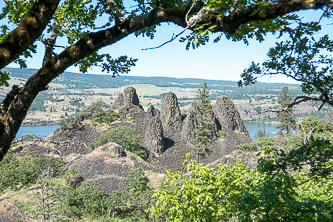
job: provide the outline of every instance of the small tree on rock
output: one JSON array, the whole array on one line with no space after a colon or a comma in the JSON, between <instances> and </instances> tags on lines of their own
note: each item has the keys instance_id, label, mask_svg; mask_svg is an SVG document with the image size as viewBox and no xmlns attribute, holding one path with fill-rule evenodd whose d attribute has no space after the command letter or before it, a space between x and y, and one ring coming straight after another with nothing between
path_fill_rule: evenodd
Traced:
<instances>
[{"instance_id":1,"label":"small tree on rock","mask_svg":"<svg viewBox=\"0 0 333 222\"><path fill-rule=\"evenodd\" d=\"M211 116L213 112L211 104L211 100L209 97L209 90L207 87L207 83L202 84L202 89L198 89L199 95L200 100L195 101L195 105L196 109L195 110L197 118L196 119L195 137L194 142L195 142L194 149L194 153L197 157L197 161L199 161L199 156L203 156L207 152L209 151L209 148L213 142L213 135L215 127L215 123L212 120L212 116Z\"/></svg>"}]
</instances>

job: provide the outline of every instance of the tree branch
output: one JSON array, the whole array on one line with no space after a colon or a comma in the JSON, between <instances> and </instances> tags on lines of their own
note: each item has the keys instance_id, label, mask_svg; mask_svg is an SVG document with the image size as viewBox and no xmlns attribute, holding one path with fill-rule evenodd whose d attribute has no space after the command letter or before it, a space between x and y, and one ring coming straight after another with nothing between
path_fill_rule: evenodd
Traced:
<instances>
[{"instance_id":1,"label":"tree branch","mask_svg":"<svg viewBox=\"0 0 333 222\"><path fill-rule=\"evenodd\" d=\"M8 36L4 41L0 43L0 69L4 68L4 67L17 58L40 36L52 17L58 5L60 0L40 0L35 2L31 9L26 16L15 30L11 32Z\"/></svg>"},{"instance_id":2,"label":"tree branch","mask_svg":"<svg viewBox=\"0 0 333 222\"><path fill-rule=\"evenodd\" d=\"M25 221L25 219L21 211L18 207L11 203L7 200L5 201L11 206L17 209L19 212L23 220L23 222Z\"/></svg>"},{"instance_id":3,"label":"tree branch","mask_svg":"<svg viewBox=\"0 0 333 222\"><path fill-rule=\"evenodd\" d=\"M0 197L0 201L1 201L17 194L23 192L27 191L32 190L38 189L42 187L40 184L39 186L28 188L27 189L16 192L1 198Z\"/></svg>"}]
</instances>

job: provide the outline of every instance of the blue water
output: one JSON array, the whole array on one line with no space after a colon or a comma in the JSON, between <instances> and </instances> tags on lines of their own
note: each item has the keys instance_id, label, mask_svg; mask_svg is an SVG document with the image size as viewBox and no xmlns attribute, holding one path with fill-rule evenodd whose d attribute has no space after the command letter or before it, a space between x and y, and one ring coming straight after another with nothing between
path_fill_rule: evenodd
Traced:
<instances>
[{"instance_id":1,"label":"blue water","mask_svg":"<svg viewBox=\"0 0 333 222\"><path fill-rule=\"evenodd\" d=\"M276 126L276 125L265 123L264 128L262 123L245 122L246 129L247 129L250 135L250 138L254 140L257 140L256 137L257 132L261 129L263 132L265 126L265 133L268 134L269 137L275 137L278 132L281 129L277 129Z\"/></svg>"},{"instance_id":2,"label":"blue water","mask_svg":"<svg viewBox=\"0 0 333 222\"><path fill-rule=\"evenodd\" d=\"M26 134L34 134L42 138L46 137L53 133L56 129L60 128L60 125L50 125L46 126L31 126L21 127L16 136L16 140L17 139Z\"/></svg>"},{"instance_id":3,"label":"blue water","mask_svg":"<svg viewBox=\"0 0 333 222\"><path fill-rule=\"evenodd\" d=\"M16 138L18 138L26 134L34 134L39 136L43 138L53 133L56 129L60 128L60 125L50 125L48 126L37 126L21 127L19 131L16 136ZM252 123L246 122L245 125L250 135L250 139L256 140L256 135L259 129L263 130L263 124L261 123ZM275 128L276 125L266 123L265 125L265 129L266 133L268 133L270 137L274 137L279 130L280 129Z\"/></svg>"}]
</instances>

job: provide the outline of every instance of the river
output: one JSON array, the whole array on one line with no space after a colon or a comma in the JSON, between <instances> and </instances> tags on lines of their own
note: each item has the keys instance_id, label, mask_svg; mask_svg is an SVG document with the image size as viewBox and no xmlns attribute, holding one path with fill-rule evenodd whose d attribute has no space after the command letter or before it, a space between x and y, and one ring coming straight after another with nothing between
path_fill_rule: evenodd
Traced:
<instances>
[{"instance_id":1,"label":"river","mask_svg":"<svg viewBox=\"0 0 333 222\"><path fill-rule=\"evenodd\" d=\"M46 126L37 126L21 127L16 137L17 138L21 137L22 135L29 134L34 134L39 136L43 138L49 135L55 131L56 129L60 128L60 125L50 125ZM263 130L263 124L261 123L245 122L245 125L250 135L250 139L256 140L256 134L260 128ZM276 125L265 123L265 130L271 137L276 136L276 133L280 130L274 127L276 126Z\"/></svg>"},{"instance_id":2,"label":"river","mask_svg":"<svg viewBox=\"0 0 333 222\"><path fill-rule=\"evenodd\" d=\"M16 140L17 139L26 134L34 134L38 136L43 138L48 136L53 133L56 129L60 128L60 125L48 125L44 126L27 126L21 127L19 131L16 136Z\"/></svg>"}]
</instances>

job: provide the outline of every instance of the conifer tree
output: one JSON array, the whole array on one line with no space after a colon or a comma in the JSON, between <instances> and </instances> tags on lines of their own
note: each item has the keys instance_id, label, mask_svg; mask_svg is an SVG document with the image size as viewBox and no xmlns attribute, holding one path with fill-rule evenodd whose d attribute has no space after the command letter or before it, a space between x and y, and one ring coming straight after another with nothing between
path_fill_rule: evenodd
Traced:
<instances>
[{"instance_id":1,"label":"conifer tree","mask_svg":"<svg viewBox=\"0 0 333 222\"><path fill-rule=\"evenodd\" d=\"M199 161L199 157L205 155L209 150L209 148L213 142L215 125L213 121L211 116L213 112L211 104L211 100L209 97L209 89L207 88L207 84L206 82L202 85L202 89L198 89L199 93L199 100L195 101L196 110L195 110L197 118L196 121L195 135L194 144L195 142L194 148L194 152L197 158L197 161Z\"/></svg>"},{"instance_id":2,"label":"conifer tree","mask_svg":"<svg viewBox=\"0 0 333 222\"><path fill-rule=\"evenodd\" d=\"M296 124L295 117L292 107L288 107L288 106L292 101L292 97L289 93L288 95L288 89L289 88L285 87L282 89L282 93L280 96L278 100L278 102L280 105L281 106L279 112L278 110L277 116L279 123L277 127L278 128L279 128L282 130L286 130L287 132L287 134L289 134L291 129L295 129L296 128Z\"/></svg>"}]
</instances>

